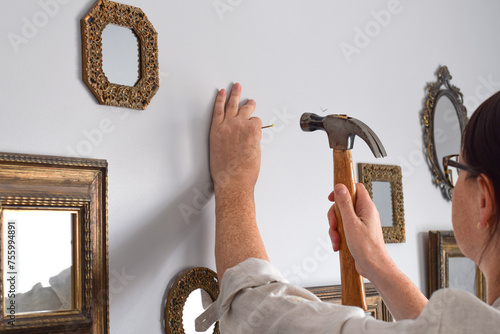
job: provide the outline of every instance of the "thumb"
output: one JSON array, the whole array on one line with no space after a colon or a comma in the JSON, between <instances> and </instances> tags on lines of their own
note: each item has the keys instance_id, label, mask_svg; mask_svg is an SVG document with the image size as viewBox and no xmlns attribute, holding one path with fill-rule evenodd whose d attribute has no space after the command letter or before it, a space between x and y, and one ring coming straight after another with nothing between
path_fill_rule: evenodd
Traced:
<instances>
[{"instance_id":1,"label":"thumb","mask_svg":"<svg viewBox=\"0 0 500 334\"><path fill-rule=\"evenodd\" d=\"M351 195L347 188L344 184L337 184L334 189L335 203L337 207L338 207L342 217L342 221L350 223L357 221L357 216L354 210Z\"/></svg>"}]
</instances>

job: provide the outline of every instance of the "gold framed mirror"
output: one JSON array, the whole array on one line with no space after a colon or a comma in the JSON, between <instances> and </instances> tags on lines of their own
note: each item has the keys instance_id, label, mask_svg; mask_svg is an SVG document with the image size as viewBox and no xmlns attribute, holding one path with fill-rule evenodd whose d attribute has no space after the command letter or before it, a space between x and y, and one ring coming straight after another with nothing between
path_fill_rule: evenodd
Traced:
<instances>
[{"instance_id":1,"label":"gold framed mirror","mask_svg":"<svg viewBox=\"0 0 500 334\"><path fill-rule=\"evenodd\" d=\"M0 274L1 278L0 299L0 332L31 333L66 333L71 332L105 334L109 333L107 217L107 161L100 160L0 153L0 223L2 238L0 245Z\"/></svg>"},{"instance_id":2,"label":"gold framed mirror","mask_svg":"<svg viewBox=\"0 0 500 334\"><path fill-rule=\"evenodd\" d=\"M443 157L449 155L460 153L461 145L461 135L468 120L466 108L463 104L463 95L458 88L450 83L452 77L447 67L443 66L437 71L437 81L427 85L428 95L426 99L425 109L423 113L422 121L425 128L425 135L424 140L427 151L428 161L432 172L434 184L440 187L445 197L451 200L453 191L453 187L445 177L443 165Z\"/></svg>"},{"instance_id":3,"label":"gold framed mirror","mask_svg":"<svg viewBox=\"0 0 500 334\"><path fill-rule=\"evenodd\" d=\"M96 98L100 104L125 107L136 109L146 109L159 87L158 41L157 33L143 11L139 8L105 0L99 0L81 21L83 80ZM102 39L103 31L109 24L130 29L137 38L139 47L139 71L138 80L134 86L110 82L103 69L103 50Z\"/></svg>"},{"instance_id":4,"label":"gold framed mirror","mask_svg":"<svg viewBox=\"0 0 500 334\"><path fill-rule=\"evenodd\" d=\"M429 297L435 291L442 288L455 288L462 289L471 293L487 303L486 284L486 279L477 265L470 259L464 256L457 245L454 233L451 229L450 231L429 231L428 235L429 241Z\"/></svg>"},{"instance_id":5,"label":"gold framed mirror","mask_svg":"<svg viewBox=\"0 0 500 334\"><path fill-rule=\"evenodd\" d=\"M219 283L217 275L214 271L204 267L199 267L185 270L179 275L170 288L165 309L165 322L166 334L194 333L194 321L203 311L210 304L218 298L219 294ZM208 333L219 334L219 323L217 322L204 333Z\"/></svg>"},{"instance_id":6,"label":"gold framed mirror","mask_svg":"<svg viewBox=\"0 0 500 334\"><path fill-rule=\"evenodd\" d=\"M384 165L359 163L358 166L359 179L364 185L378 209L380 216L385 243L405 243L405 238L404 200L403 196L402 179L401 167L394 165Z\"/></svg>"}]
</instances>

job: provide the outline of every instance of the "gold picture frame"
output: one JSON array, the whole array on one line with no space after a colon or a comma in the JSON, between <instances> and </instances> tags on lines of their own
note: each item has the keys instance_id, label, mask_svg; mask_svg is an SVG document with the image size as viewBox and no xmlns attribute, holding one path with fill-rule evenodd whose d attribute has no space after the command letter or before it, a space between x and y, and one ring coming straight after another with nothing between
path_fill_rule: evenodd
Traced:
<instances>
[{"instance_id":1,"label":"gold picture frame","mask_svg":"<svg viewBox=\"0 0 500 334\"><path fill-rule=\"evenodd\" d=\"M359 177L360 183L363 183L369 193L371 198L374 199L373 182L386 182L390 184L390 204L392 207L392 226L382 226L385 243L404 243L406 235L405 230L404 205L404 201L402 185L402 175L400 166L392 165L384 165L360 163L358 166Z\"/></svg>"},{"instance_id":2,"label":"gold picture frame","mask_svg":"<svg viewBox=\"0 0 500 334\"><path fill-rule=\"evenodd\" d=\"M487 301L486 288L486 281L480 269L476 266L472 260L466 258L460 250L456 242L453 231L429 231L428 235L429 241L429 297L437 290L443 288L463 288L469 291L485 302ZM452 270L449 263L453 259L461 259L469 262L468 269L463 270ZM463 284L464 280L456 276L467 276L468 284ZM475 269L474 273L470 273L471 268Z\"/></svg>"},{"instance_id":3,"label":"gold picture frame","mask_svg":"<svg viewBox=\"0 0 500 334\"><path fill-rule=\"evenodd\" d=\"M99 0L81 21L83 80L96 98L100 104L138 109L146 109L159 87L158 40L156 31L142 10L138 8L106 0ZM102 32L109 23L131 29L139 41L139 79L134 86L122 85L110 82L104 73L102 55Z\"/></svg>"},{"instance_id":4,"label":"gold picture frame","mask_svg":"<svg viewBox=\"0 0 500 334\"><path fill-rule=\"evenodd\" d=\"M70 309L16 314L15 310L7 312L6 305L8 287L1 284L0 290L0 332L31 333L62 333L73 332L99 334L109 334L108 251L107 226L107 161L101 160L4 153L0 153L0 225L2 237L7 228L3 213L9 210L59 210L72 212L70 221L72 252L71 279L71 305ZM7 265L4 260L5 251L4 243L0 243L0 281L4 283L4 275L13 268Z\"/></svg>"},{"instance_id":5,"label":"gold picture frame","mask_svg":"<svg viewBox=\"0 0 500 334\"><path fill-rule=\"evenodd\" d=\"M385 321L390 322L394 321L393 317L389 310L383 301L382 298L372 283L365 283L365 289L367 305L367 309L366 313L372 316L376 319ZM341 285L335 285L331 286L327 286L307 288L307 290L315 294L321 301L334 303L340 305L341 305Z\"/></svg>"},{"instance_id":6,"label":"gold picture frame","mask_svg":"<svg viewBox=\"0 0 500 334\"><path fill-rule=\"evenodd\" d=\"M187 299L192 292L198 289L204 290L210 297L214 301L218 298L220 290L219 289L219 281L216 273L209 268L201 267L196 267L183 272L176 278L169 291L165 309L165 322L166 334L179 334L184 333L183 316L184 307ZM218 321L215 323L213 334L220 334Z\"/></svg>"}]
</instances>

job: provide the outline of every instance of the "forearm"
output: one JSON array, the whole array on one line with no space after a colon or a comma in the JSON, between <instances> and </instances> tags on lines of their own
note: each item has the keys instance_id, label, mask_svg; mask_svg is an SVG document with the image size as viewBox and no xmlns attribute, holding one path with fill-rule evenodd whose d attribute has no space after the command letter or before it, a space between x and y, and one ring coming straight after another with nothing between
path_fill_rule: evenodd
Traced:
<instances>
[{"instance_id":1,"label":"forearm","mask_svg":"<svg viewBox=\"0 0 500 334\"><path fill-rule=\"evenodd\" d=\"M233 189L229 186L215 192L216 201L216 241L215 252L217 271L221 280L226 270L251 257L269 261L267 255L256 221L254 196L253 191L244 191L240 189Z\"/></svg>"},{"instance_id":2,"label":"forearm","mask_svg":"<svg viewBox=\"0 0 500 334\"><path fill-rule=\"evenodd\" d=\"M414 319L418 317L428 301L416 286L396 265L390 258L382 262L380 268L377 270L375 275L371 275L370 280L375 286L380 294L386 305L396 320L409 319Z\"/></svg>"}]
</instances>

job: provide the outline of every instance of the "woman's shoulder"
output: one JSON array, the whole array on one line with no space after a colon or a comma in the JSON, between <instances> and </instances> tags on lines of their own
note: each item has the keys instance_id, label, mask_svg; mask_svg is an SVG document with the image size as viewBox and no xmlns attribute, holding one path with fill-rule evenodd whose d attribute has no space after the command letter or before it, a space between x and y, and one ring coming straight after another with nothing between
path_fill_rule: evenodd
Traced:
<instances>
[{"instance_id":1,"label":"woman's shoulder","mask_svg":"<svg viewBox=\"0 0 500 334\"><path fill-rule=\"evenodd\" d=\"M436 291L429 300L421 315L432 322L436 321L442 327L450 326L452 328L458 326L463 330L474 330L474 332L487 333L491 330L500 328L500 304L495 304L496 308L491 306L481 300L476 296L464 290L447 288Z\"/></svg>"},{"instance_id":2,"label":"woman's shoulder","mask_svg":"<svg viewBox=\"0 0 500 334\"><path fill-rule=\"evenodd\" d=\"M438 290L434 292L429 300L430 303L432 301L445 304L461 304L472 305L475 307L479 306L488 307L500 311L500 300L494 304L495 308L489 305L480 299L476 296L467 291L460 289L448 288L444 288Z\"/></svg>"}]
</instances>

